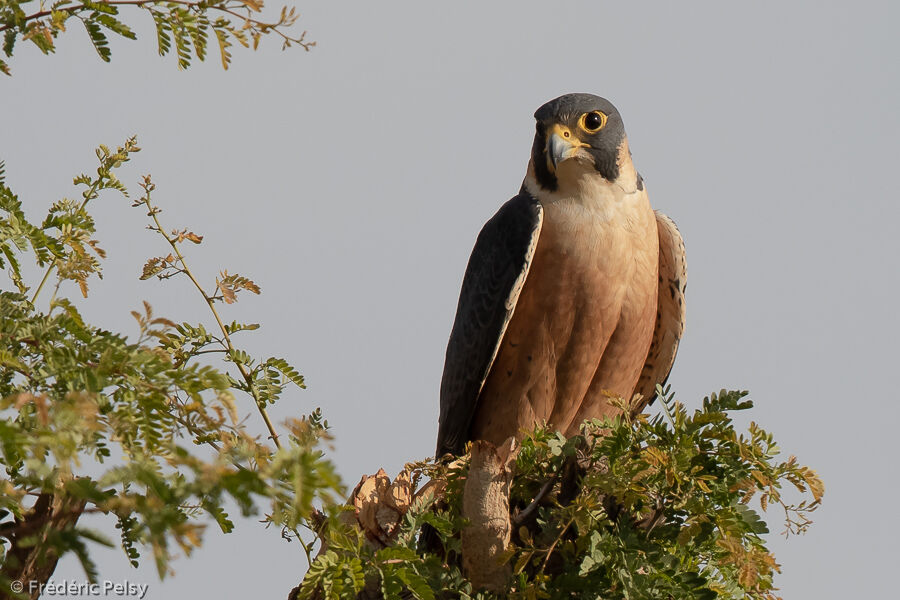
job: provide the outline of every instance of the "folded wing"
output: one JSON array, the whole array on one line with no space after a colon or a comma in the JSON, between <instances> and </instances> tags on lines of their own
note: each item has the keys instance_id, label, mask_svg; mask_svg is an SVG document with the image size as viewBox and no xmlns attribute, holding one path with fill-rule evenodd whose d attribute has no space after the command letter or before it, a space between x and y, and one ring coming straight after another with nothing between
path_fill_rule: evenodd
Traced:
<instances>
[{"instance_id":1,"label":"folded wing","mask_svg":"<svg viewBox=\"0 0 900 600\"><path fill-rule=\"evenodd\" d=\"M448 453L461 454L469 437L469 430L481 390L490 370L528 273L541 228L543 210L537 200L523 191L505 204L482 228L471 255L464 277L455 319L447 349L440 393L440 417L436 452L438 456Z\"/></svg>"},{"instance_id":2,"label":"folded wing","mask_svg":"<svg viewBox=\"0 0 900 600\"><path fill-rule=\"evenodd\" d=\"M657 211L656 213L659 241L659 280L657 317L653 337L646 361L634 392L642 395L643 400L638 408L638 412L656 398L656 384L665 384L673 365L678 346L684 330L685 318L686 263L684 243L679 231L671 219Z\"/></svg>"}]
</instances>

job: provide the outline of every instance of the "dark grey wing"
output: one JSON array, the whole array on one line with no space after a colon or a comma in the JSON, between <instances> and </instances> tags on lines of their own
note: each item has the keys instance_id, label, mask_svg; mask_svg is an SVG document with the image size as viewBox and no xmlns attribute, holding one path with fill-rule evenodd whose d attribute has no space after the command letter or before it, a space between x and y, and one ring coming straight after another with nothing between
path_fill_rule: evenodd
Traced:
<instances>
[{"instance_id":1,"label":"dark grey wing","mask_svg":"<svg viewBox=\"0 0 900 600\"><path fill-rule=\"evenodd\" d=\"M530 267L542 224L542 208L538 201L524 191L503 205L481 230L469 260L463 281L455 320L448 344L440 392L440 412L436 456L447 453L459 454L463 451L480 392L495 358Z\"/></svg>"},{"instance_id":2,"label":"dark grey wing","mask_svg":"<svg viewBox=\"0 0 900 600\"><path fill-rule=\"evenodd\" d=\"M656 211L659 242L659 270L658 307L653 337L646 361L634 392L641 394L643 399L637 410L641 410L656 399L656 384L665 385L673 365L678 346L684 330L685 320L685 297L687 272L684 242L672 219Z\"/></svg>"}]
</instances>

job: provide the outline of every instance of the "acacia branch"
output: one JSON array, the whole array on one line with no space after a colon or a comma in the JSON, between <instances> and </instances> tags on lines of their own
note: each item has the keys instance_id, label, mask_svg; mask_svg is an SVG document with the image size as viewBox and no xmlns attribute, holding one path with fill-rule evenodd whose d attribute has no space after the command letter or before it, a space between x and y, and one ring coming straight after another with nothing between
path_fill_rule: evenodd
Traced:
<instances>
[{"instance_id":1,"label":"acacia branch","mask_svg":"<svg viewBox=\"0 0 900 600\"><path fill-rule=\"evenodd\" d=\"M308 51L316 44L306 40L306 30L295 37L287 34L284 30L294 25L299 17L294 7L283 6L278 17L268 22L260 18L264 0L113 0L83 1L67 6L65 1L48 10L44 9L27 15L20 7L22 0L0 3L0 33L5 33L3 51L7 57L12 56L14 45L19 38L33 42L45 55L55 51L55 38L66 29L66 22L72 18L82 21L90 39L101 59L108 62L111 56L107 35L111 32L129 39L136 39L136 34L128 25L118 19L120 7L132 7L150 12L156 27L160 56L172 50L177 54L179 69L190 67L192 45L194 55L202 62L207 54L207 35L210 30L215 34L211 37L218 42L223 68L227 69L232 57L229 50L234 40L244 47L256 49L262 36L275 33L281 39L283 50L295 44ZM0 72L11 75L8 64L0 58Z\"/></svg>"},{"instance_id":2,"label":"acacia branch","mask_svg":"<svg viewBox=\"0 0 900 600\"><path fill-rule=\"evenodd\" d=\"M53 271L58 265L60 257L55 257L49 265L44 274L31 299L31 304L34 305L43 288ZM84 199L79 207L79 211L84 209L90 200L96 198L103 182L103 178L101 177L92 183L89 189L84 194ZM4 31L1 27L0 31Z\"/></svg>"},{"instance_id":3,"label":"acacia branch","mask_svg":"<svg viewBox=\"0 0 900 600\"><path fill-rule=\"evenodd\" d=\"M524 509L513 517L512 520L513 527L518 527L523 523L537 510L540 505L540 503L547 495L553 487L557 479L556 474L545 482L529 505Z\"/></svg>"},{"instance_id":4,"label":"acacia branch","mask_svg":"<svg viewBox=\"0 0 900 600\"><path fill-rule=\"evenodd\" d=\"M145 192L140 201L148 208L148 214L153 220L155 225L154 230L162 236L171 248L181 265L183 273L187 276L201 295L211 311L223 335L222 344L241 374L263 420L276 447L281 450L281 446L278 434L264 406L264 400L260 397L258 389L250 373L242 363L234 359L236 351L229 334L215 306L215 297L208 294L193 273L179 249L177 241L164 230L158 218L159 208L152 205L150 197L155 186L147 176L141 184Z\"/></svg>"},{"instance_id":5,"label":"acacia branch","mask_svg":"<svg viewBox=\"0 0 900 600\"><path fill-rule=\"evenodd\" d=\"M264 2L250 2L238 0L232 0L233 4L229 4L228 0L215 3L209 3L185 0L132 0L103 0L102 4L112 6L130 6L150 10L148 6L166 5L167 7L176 6L181 6L198 13L203 13L209 10L217 11L244 21L253 27L261 29L263 33L274 32L284 40L291 43L296 43L308 51L315 46L315 42L305 42L305 31L297 38L290 37L280 30L280 26L289 26L294 22L267 22L252 18L251 13L260 11ZM95 10L92 5L78 4L67 7L62 7L52 10L44 10L27 15L22 19L0 25L0 32L15 29L25 32L28 23L50 16L54 13L67 13L70 17L82 12ZM246 14L240 14L235 10L234 6L243 6L246 10Z\"/></svg>"}]
</instances>

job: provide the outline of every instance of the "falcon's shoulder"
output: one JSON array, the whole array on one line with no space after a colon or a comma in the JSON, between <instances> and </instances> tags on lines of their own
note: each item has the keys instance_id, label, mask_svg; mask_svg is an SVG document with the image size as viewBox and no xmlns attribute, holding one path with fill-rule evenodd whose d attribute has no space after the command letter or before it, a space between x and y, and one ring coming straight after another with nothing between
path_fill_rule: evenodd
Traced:
<instances>
[{"instance_id":1,"label":"falcon's shoulder","mask_svg":"<svg viewBox=\"0 0 900 600\"><path fill-rule=\"evenodd\" d=\"M656 384L665 384L673 365L678 346L684 330L685 320L685 297L687 272L685 250L683 239L674 222L667 216L657 211L656 216L659 241L659 257L658 302L656 319L652 341L644 366L635 389L643 398L640 410L656 398Z\"/></svg>"},{"instance_id":2,"label":"falcon's shoulder","mask_svg":"<svg viewBox=\"0 0 900 600\"><path fill-rule=\"evenodd\" d=\"M524 190L502 206L484 226L478 236L465 272L456 314L447 349L440 393L440 412L436 455L462 453L480 392L496 355L530 267L542 224L542 207L536 199Z\"/></svg>"}]
</instances>

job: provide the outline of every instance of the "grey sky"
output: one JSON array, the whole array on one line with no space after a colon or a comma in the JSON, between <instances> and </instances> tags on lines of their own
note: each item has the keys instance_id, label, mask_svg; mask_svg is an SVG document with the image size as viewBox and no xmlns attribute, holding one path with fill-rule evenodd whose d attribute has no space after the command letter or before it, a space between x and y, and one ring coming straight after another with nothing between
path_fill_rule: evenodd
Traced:
<instances>
[{"instance_id":1,"label":"grey sky","mask_svg":"<svg viewBox=\"0 0 900 600\"><path fill-rule=\"evenodd\" d=\"M785 451L818 470L827 485L825 502L807 536L771 542L785 573L776 580L786 598L882 597L898 560L896 434L899 412L895 391L898 321L897 161L900 157L898 4L887 2L818 2L559 3L300 2L301 25L319 45L311 52L279 52L273 39L258 53L235 51L234 67L226 73L213 61L179 73L172 58L158 59L147 15L130 15L143 41L113 43L113 64L102 64L75 23L51 58L23 45L11 63L15 77L0 80L0 159L6 160L8 181L35 217L60 196L73 194L71 176L94 167L93 146L116 145L135 132L143 149L122 176L131 186L143 172L153 173L166 227L190 227L207 238L189 257L210 282L220 267L254 278L264 292L225 310L228 318L262 321L263 328L244 343L253 352L286 356L306 375L310 389L285 396L276 412L280 418L322 406L337 436L333 455L348 485L383 466L390 472L433 451L442 360L466 261L480 226L520 185L531 145L534 108L563 92L591 92L610 98L624 118L635 163L646 180L652 204L676 220L686 240L689 270L687 331L670 382L688 406L722 387L752 390L752 419L774 433ZM130 570L121 551L101 553L104 578L151 583L149 597L283 597L303 574L302 553L250 519L228 537L211 530L196 557L174 563L178 576L158 584L149 555L140 570ZM159 314L184 319L207 318L186 282L138 282L144 258L165 251L143 227L143 213L112 197L95 204L100 240L111 256L84 312L97 325L134 331L128 311L147 298ZM61 564L54 579L82 579L80 568L71 559ZM781 514L770 509L769 521L777 533Z\"/></svg>"}]
</instances>

